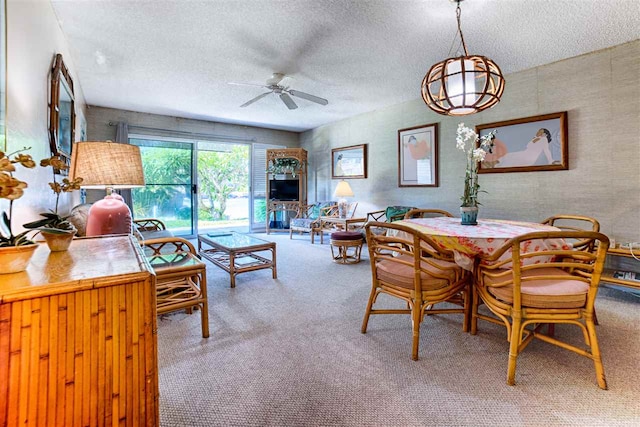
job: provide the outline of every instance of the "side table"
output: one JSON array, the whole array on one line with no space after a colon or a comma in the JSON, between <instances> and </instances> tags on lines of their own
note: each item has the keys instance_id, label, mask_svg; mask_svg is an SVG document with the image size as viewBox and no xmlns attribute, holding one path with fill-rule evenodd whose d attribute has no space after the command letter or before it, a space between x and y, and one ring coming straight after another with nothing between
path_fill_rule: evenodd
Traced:
<instances>
[{"instance_id":1,"label":"side table","mask_svg":"<svg viewBox=\"0 0 640 427\"><path fill-rule=\"evenodd\" d=\"M202 334L203 338L209 338L207 287L206 280L206 265L193 254L188 252L178 252L167 254L160 254L149 257L148 259L156 274L156 297L157 313L161 314L182 309L198 308L201 312Z\"/></svg>"}]
</instances>

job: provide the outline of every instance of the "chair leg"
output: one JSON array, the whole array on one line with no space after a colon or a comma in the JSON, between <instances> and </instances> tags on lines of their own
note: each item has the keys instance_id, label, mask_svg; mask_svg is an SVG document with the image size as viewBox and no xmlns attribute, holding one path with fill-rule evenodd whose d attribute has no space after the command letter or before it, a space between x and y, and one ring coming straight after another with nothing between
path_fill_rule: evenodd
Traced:
<instances>
[{"instance_id":1,"label":"chair leg","mask_svg":"<svg viewBox=\"0 0 640 427\"><path fill-rule=\"evenodd\" d=\"M472 290L472 299L471 316L471 320L470 331L471 335L477 335L477 323L478 319L477 317L478 313L479 299L479 294L475 286L471 286Z\"/></svg>"},{"instance_id":2,"label":"chair leg","mask_svg":"<svg viewBox=\"0 0 640 427\"><path fill-rule=\"evenodd\" d=\"M208 300L206 294L207 281L206 280L206 272L203 272L202 277L200 284L201 290L203 293L204 300L201 306L200 305L201 311L202 334L203 338L208 338L210 334L209 331L208 308Z\"/></svg>"},{"instance_id":3,"label":"chair leg","mask_svg":"<svg viewBox=\"0 0 640 427\"><path fill-rule=\"evenodd\" d=\"M419 348L419 340L420 318L420 306L419 301L414 301L411 315L412 317L412 360L419 360L418 354Z\"/></svg>"},{"instance_id":4,"label":"chair leg","mask_svg":"<svg viewBox=\"0 0 640 427\"><path fill-rule=\"evenodd\" d=\"M464 316L463 321L463 332L469 332L470 321L471 319L472 292L470 286L466 286L468 287L462 292Z\"/></svg>"},{"instance_id":5,"label":"chair leg","mask_svg":"<svg viewBox=\"0 0 640 427\"><path fill-rule=\"evenodd\" d=\"M290 227L290 234L289 232L290 241L292 239L292 235L293 231Z\"/></svg>"},{"instance_id":6,"label":"chair leg","mask_svg":"<svg viewBox=\"0 0 640 427\"><path fill-rule=\"evenodd\" d=\"M591 353L595 368L598 386L604 390L608 389L605 376L604 369L602 362L598 343L596 334L595 325L592 320L587 319L585 323L588 331L590 341Z\"/></svg>"},{"instance_id":7,"label":"chair leg","mask_svg":"<svg viewBox=\"0 0 640 427\"><path fill-rule=\"evenodd\" d=\"M373 303L375 298L376 289L373 285L371 291L369 298L366 309L365 314L361 328L361 333L365 334L367 329L368 323L369 318L371 313Z\"/></svg>"},{"instance_id":8,"label":"chair leg","mask_svg":"<svg viewBox=\"0 0 640 427\"><path fill-rule=\"evenodd\" d=\"M519 317L517 318L513 318L509 352L507 382L508 385L515 385L515 379L516 365L518 354L518 350L521 340L521 333L520 329L522 321Z\"/></svg>"}]
</instances>

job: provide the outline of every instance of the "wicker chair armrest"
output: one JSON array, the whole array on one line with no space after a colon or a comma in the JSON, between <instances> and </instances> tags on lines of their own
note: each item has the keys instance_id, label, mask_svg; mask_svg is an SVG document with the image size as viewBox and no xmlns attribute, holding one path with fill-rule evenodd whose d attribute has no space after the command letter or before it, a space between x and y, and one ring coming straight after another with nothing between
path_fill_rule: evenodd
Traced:
<instances>
[{"instance_id":1,"label":"wicker chair armrest","mask_svg":"<svg viewBox=\"0 0 640 427\"><path fill-rule=\"evenodd\" d=\"M376 222L384 222L384 219L381 218L385 217L385 215L385 210L380 210L376 211L368 212L366 218L367 222L373 221Z\"/></svg>"},{"instance_id":2,"label":"wicker chair armrest","mask_svg":"<svg viewBox=\"0 0 640 427\"><path fill-rule=\"evenodd\" d=\"M137 230L142 231L157 231L166 230L166 226L161 220L154 218L145 218L139 219L132 220Z\"/></svg>"},{"instance_id":3,"label":"wicker chair armrest","mask_svg":"<svg viewBox=\"0 0 640 427\"><path fill-rule=\"evenodd\" d=\"M149 256L172 253L188 252L194 255L198 256L195 248L192 243L191 243L185 239L178 237L166 237L162 238L159 238L144 240L139 243L143 246L145 254Z\"/></svg>"}]
</instances>

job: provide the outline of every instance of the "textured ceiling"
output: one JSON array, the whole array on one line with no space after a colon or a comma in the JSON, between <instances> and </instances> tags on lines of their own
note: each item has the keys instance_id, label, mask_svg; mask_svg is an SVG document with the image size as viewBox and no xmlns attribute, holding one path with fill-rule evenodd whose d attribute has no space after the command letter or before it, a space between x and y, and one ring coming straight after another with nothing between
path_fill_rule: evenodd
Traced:
<instances>
[{"instance_id":1,"label":"textured ceiling","mask_svg":"<svg viewBox=\"0 0 640 427\"><path fill-rule=\"evenodd\" d=\"M52 0L52 4L69 43L79 79L88 104L144 112L300 131L401 102L419 98L421 80L431 65L447 57L456 33L455 4L447 0L230 0L186 1L182 0L122 1ZM462 3L462 28L470 54L481 54L493 59L506 74L623 43L640 38L640 0L467 0ZM228 81L262 84L274 72L287 73L290 88L329 99L329 105L323 106L295 97L299 109L290 111L273 93L244 109L238 106L266 91L259 87L229 85Z\"/></svg>"}]
</instances>

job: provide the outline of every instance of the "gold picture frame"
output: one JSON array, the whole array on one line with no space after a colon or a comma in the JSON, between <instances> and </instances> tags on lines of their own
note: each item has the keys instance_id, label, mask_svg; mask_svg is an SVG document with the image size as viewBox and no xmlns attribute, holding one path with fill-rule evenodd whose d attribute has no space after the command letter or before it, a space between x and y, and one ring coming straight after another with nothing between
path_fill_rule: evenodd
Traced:
<instances>
[{"instance_id":1,"label":"gold picture frame","mask_svg":"<svg viewBox=\"0 0 640 427\"><path fill-rule=\"evenodd\" d=\"M541 171L565 170L569 169L568 146L568 135L567 111L493 123L484 124L476 126L476 131L481 137L496 129L496 134L491 151L480 164L478 169L478 173L495 173Z\"/></svg>"}]
</instances>

